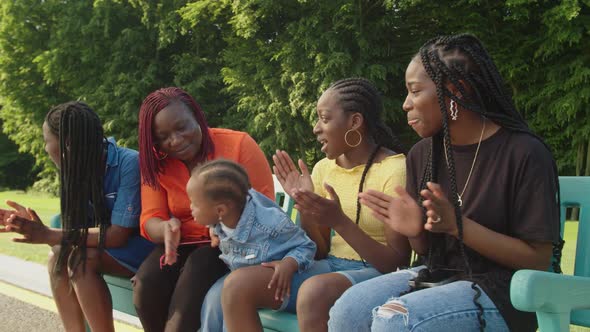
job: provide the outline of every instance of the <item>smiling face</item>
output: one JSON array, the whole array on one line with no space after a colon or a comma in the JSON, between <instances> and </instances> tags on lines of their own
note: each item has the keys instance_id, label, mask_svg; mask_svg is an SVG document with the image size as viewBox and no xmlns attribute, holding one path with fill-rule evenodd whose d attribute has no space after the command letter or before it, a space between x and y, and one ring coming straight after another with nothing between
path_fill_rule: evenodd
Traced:
<instances>
[{"instance_id":1,"label":"smiling face","mask_svg":"<svg viewBox=\"0 0 590 332\"><path fill-rule=\"evenodd\" d=\"M179 159L184 162L190 162L194 160L200 150L202 141L202 131L193 113L186 105L180 102L173 102L155 115L153 125L153 132L154 140L157 150L173 158Z\"/></svg>"},{"instance_id":2,"label":"smiling face","mask_svg":"<svg viewBox=\"0 0 590 332\"><path fill-rule=\"evenodd\" d=\"M42 127L44 143L45 143L45 150L48 154L57 167L60 168L60 145L58 136L52 133L47 122L44 122Z\"/></svg>"},{"instance_id":3,"label":"smiling face","mask_svg":"<svg viewBox=\"0 0 590 332\"><path fill-rule=\"evenodd\" d=\"M338 93L331 89L327 89L322 95L318 101L317 106L317 110L318 120L313 129L313 133L316 135L317 139L322 145L321 151L325 154L328 159L334 159L352 149L345 142L344 138L346 131L352 128L352 114L345 112L338 102ZM357 139L357 135L350 135L351 139Z\"/></svg>"},{"instance_id":4,"label":"smiling face","mask_svg":"<svg viewBox=\"0 0 590 332\"><path fill-rule=\"evenodd\" d=\"M441 130L442 126L442 116L439 105L435 83L430 78L426 72L420 60L415 57L407 67L405 79L408 93L403 105L403 109L407 112L408 123L420 137L424 138L433 136Z\"/></svg>"}]
</instances>

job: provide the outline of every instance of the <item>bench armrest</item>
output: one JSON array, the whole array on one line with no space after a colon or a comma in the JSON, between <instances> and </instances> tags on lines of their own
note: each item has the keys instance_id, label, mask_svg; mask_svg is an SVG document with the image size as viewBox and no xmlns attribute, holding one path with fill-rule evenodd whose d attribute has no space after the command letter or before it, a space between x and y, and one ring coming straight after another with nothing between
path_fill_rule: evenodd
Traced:
<instances>
[{"instance_id":1,"label":"bench armrest","mask_svg":"<svg viewBox=\"0 0 590 332\"><path fill-rule=\"evenodd\" d=\"M523 311L568 312L574 309L579 309L590 308L590 278L575 276L563 275L554 273L531 270L519 270L514 275L511 282L510 291L511 300L515 308Z\"/></svg>"}]
</instances>

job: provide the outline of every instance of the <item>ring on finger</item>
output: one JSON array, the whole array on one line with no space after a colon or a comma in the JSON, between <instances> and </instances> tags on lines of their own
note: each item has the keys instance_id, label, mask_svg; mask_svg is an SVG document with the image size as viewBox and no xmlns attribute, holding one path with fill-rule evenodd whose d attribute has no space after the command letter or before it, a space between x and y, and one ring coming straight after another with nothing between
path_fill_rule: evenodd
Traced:
<instances>
[{"instance_id":1,"label":"ring on finger","mask_svg":"<svg viewBox=\"0 0 590 332\"><path fill-rule=\"evenodd\" d=\"M435 223L439 223L441 221L441 217L439 215L436 219L432 219L432 222Z\"/></svg>"}]
</instances>

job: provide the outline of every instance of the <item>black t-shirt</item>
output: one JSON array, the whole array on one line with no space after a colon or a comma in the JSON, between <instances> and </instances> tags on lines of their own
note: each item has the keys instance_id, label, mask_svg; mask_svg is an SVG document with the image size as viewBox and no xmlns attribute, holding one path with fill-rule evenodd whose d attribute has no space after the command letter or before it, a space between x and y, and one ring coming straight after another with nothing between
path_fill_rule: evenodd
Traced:
<instances>
[{"instance_id":1,"label":"black t-shirt","mask_svg":"<svg viewBox=\"0 0 590 332\"><path fill-rule=\"evenodd\" d=\"M538 139L528 134L513 132L502 128L482 142L469 182L462 197L462 211L463 215L494 231L524 240L544 242L556 242L559 236L559 213L556 194L555 173L551 154ZM535 331L537 323L534 313L527 313L516 310L510 302L509 287L514 270L496 263L465 246L466 252L473 274L473 280L483 289L500 311L511 331ZM407 191L417 200L421 178L428 160L431 138L420 140L409 152L407 160ZM463 146L453 146L456 169L457 189L460 194L465 185L478 144ZM464 261L459 251L458 240L450 236L441 234L432 234L436 237L444 237L445 245L442 266L464 270ZM444 154L442 150L438 164L438 182L451 200L449 178Z\"/></svg>"}]
</instances>

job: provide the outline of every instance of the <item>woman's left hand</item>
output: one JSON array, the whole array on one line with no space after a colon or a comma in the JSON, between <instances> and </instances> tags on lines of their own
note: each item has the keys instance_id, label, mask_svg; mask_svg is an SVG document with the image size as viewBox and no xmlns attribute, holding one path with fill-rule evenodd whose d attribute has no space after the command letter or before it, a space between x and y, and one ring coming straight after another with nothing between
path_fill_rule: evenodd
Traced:
<instances>
[{"instance_id":1,"label":"woman's left hand","mask_svg":"<svg viewBox=\"0 0 590 332\"><path fill-rule=\"evenodd\" d=\"M13 210L1 209L0 207L0 226L9 226L5 223L11 215L15 215L22 218L29 219L34 219L34 215L29 213L27 208L13 201L5 200L7 205L13 208Z\"/></svg>"},{"instance_id":2,"label":"woman's left hand","mask_svg":"<svg viewBox=\"0 0 590 332\"><path fill-rule=\"evenodd\" d=\"M305 215L310 215L311 217L317 224L333 228L343 219L344 214L342 210L339 198L334 189L328 184L324 182L324 187L332 199L328 199L320 196L313 192L304 190L294 190L295 207L299 212Z\"/></svg>"},{"instance_id":3,"label":"woman's left hand","mask_svg":"<svg viewBox=\"0 0 590 332\"><path fill-rule=\"evenodd\" d=\"M457 237L458 232L454 207L443 192L439 184L428 182L427 185L427 189L422 190L420 193L424 200L422 204L426 209L427 221L424 227L425 230L437 233L445 233Z\"/></svg>"}]
</instances>

